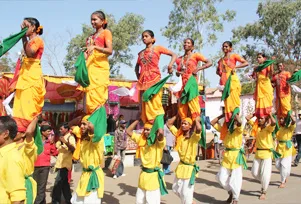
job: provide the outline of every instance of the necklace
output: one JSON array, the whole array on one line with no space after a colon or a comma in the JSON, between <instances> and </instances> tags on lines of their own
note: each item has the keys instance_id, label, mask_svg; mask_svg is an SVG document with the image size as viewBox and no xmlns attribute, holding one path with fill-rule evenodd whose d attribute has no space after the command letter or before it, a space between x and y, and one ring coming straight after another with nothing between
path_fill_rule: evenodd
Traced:
<instances>
[{"instance_id":1,"label":"necklace","mask_svg":"<svg viewBox=\"0 0 301 204\"><path fill-rule=\"evenodd\" d=\"M150 63L151 61L152 63L152 59L154 52L154 48L152 45L151 50L147 57L145 55L146 47L139 55L141 62L145 65Z\"/></svg>"},{"instance_id":2,"label":"necklace","mask_svg":"<svg viewBox=\"0 0 301 204\"><path fill-rule=\"evenodd\" d=\"M89 46L94 45L95 45L95 39L105 30L103 29L99 31L98 31L90 36L89 39Z\"/></svg>"},{"instance_id":3,"label":"necklace","mask_svg":"<svg viewBox=\"0 0 301 204\"><path fill-rule=\"evenodd\" d=\"M187 56L186 54L187 58L185 63L184 61L185 55L182 56L181 61L181 71L186 71L189 63L189 61L191 57L192 53L191 53Z\"/></svg>"}]
</instances>

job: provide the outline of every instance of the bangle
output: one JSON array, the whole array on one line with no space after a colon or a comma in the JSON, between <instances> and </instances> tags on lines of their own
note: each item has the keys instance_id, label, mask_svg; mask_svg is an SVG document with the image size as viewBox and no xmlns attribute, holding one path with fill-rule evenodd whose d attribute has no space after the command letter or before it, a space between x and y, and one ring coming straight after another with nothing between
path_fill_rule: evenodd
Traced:
<instances>
[{"instance_id":1,"label":"bangle","mask_svg":"<svg viewBox=\"0 0 301 204\"><path fill-rule=\"evenodd\" d=\"M101 48L101 52L105 53L104 52L104 48Z\"/></svg>"}]
</instances>

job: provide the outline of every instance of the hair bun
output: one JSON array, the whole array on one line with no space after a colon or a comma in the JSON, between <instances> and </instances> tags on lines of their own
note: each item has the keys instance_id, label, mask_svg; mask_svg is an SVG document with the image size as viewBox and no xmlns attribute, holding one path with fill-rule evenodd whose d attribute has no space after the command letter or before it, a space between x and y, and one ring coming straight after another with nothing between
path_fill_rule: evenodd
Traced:
<instances>
[{"instance_id":1,"label":"hair bun","mask_svg":"<svg viewBox=\"0 0 301 204\"><path fill-rule=\"evenodd\" d=\"M44 34L43 33L43 26L39 26L36 30L36 32L40 35Z\"/></svg>"}]
</instances>

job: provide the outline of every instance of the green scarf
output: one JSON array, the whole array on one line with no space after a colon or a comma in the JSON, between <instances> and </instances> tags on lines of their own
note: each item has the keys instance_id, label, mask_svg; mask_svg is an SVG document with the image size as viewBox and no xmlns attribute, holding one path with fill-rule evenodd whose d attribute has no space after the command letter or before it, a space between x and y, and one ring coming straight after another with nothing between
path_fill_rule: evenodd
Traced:
<instances>
[{"instance_id":1,"label":"green scarf","mask_svg":"<svg viewBox=\"0 0 301 204\"><path fill-rule=\"evenodd\" d=\"M289 83L293 83L299 81L301 78L301 70L300 70L296 72L291 76L291 78L286 81Z\"/></svg>"},{"instance_id":2,"label":"green scarf","mask_svg":"<svg viewBox=\"0 0 301 204\"><path fill-rule=\"evenodd\" d=\"M150 146L154 144L155 142L156 136L156 132L157 134L158 129L163 129L164 127L164 114L160 115L157 115L155 119L154 123L152 127L148 138L147 137L147 142L148 146Z\"/></svg>"},{"instance_id":3,"label":"green scarf","mask_svg":"<svg viewBox=\"0 0 301 204\"><path fill-rule=\"evenodd\" d=\"M182 104L186 104L190 101L199 96L198 84L194 76L191 76L188 80L185 86L181 95L180 100Z\"/></svg>"},{"instance_id":4,"label":"green scarf","mask_svg":"<svg viewBox=\"0 0 301 204\"><path fill-rule=\"evenodd\" d=\"M99 184L98 177L96 172L99 168L99 166L95 168L93 167L95 166L89 165L88 168L83 168L83 171L86 172L91 172L87 188L87 192L90 192L99 188Z\"/></svg>"},{"instance_id":5,"label":"green scarf","mask_svg":"<svg viewBox=\"0 0 301 204\"><path fill-rule=\"evenodd\" d=\"M289 150L292 146L292 141L290 140L279 140L279 143L286 143L286 146Z\"/></svg>"},{"instance_id":6,"label":"green scarf","mask_svg":"<svg viewBox=\"0 0 301 204\"><path fill-rule=\"evenodd\" d=\"M236 114L239 114L240 110L239 107L236 107L233 112L232 115L229 125L229 127L228 128L230 133L232 134L234 131L234 123Z\"/></svg>"},{"instance_id":7,"label":"green scarf","mask_svg":"<svg viewBox=\"0 0 301 204\"><path fill-rule=\"evenodd\" d=\"M171 75L168 75L168 76L164 78L146 90L143 94L142 99L143 97L143 102L147 102L151 100L152 99L154 95L158 94L161 89L167 81Z\"/></svg>"},{"instance_id":8,"label":"green scarf","mask_svg":"<svg viewBox=\"0 0 301 204\"><path fill-rule=\"evenodd\" d=\"M33 189L32 184L30 180L30 177L32 177L32 175L27 176L26 174L25 176L25 180L26 196L26 203L29 204L33 204Z\"/></svg>"},{"instance_id":9,"label":"green scarf","mask_svg":"<svg viewBox=\"0 0 301 204\"><path fill-rule=\"evenodd\" d=\"M34 142L37 147L37 152L39 156L44 150L44 147L41 134L40 129L37 123L35 130Z\"/></svg>"},{"instance_id":10,"label":"green scarf","mask_svg":"<svg viewBox=\"0 0 301 204\"><path fill-rule=\"evenodd\" d=\"M255 72L259 72L266 68L270 65L274 63L276 61L274 60L267 60L264 62L255 69Z\"/></svg>"},{"instance_id":11,"label":"green scarf","mask_svg":"<svg viewBox=\"0 0 301 204\"><path fill-rule=\"evenodd\" d=\"M194 163L193 165L188 163L186 163L181 160L180 162L185 165L192 166L193 166L193 170L191 175L189 183L190 185L194 185L195 181L196 175L200 170L200 167Z\"/></svg>"},{"instance_id":12,"label":"green scarf","mask_svg":"<svg viewBox=\"0 0 301 204\"><path fill-rule=\"evenodd\" d=\"M224 150L229 151L239 151L236 159L236 163L240 165L243 165L243 168L246 169L248 168L246 160L244 156L245 154L245 152L243 148L227 148Z\"/></svg>"},{"instance_id":13,"label":"green scarf","mask_svg":"<svg viewBox=\"0 0 301 204\"><path fill-rule=\"evenodd\" d=\"M275 117L277 116L273 114L273 116L276 122L275 128L273 132L272 133L273 138L275 138L277 133L278 132L280 128L277 117Z\"/></svg>"},{"instance_id":14,"label":"green scarf","mask_svg":"<svg viewBox=\"0 0 301 204\"><path fill-rule=\"evenodd\" d=\"M289 110L285 119L285 127L288 128L291 122L291 116L292 110L290 110L290 112Z\"/></svg>"},{"instance_id":15,"label":"green scarf","mask_svg":"<svg viewBox=\"0 0 301 204\"><path fill-rule=\"evenodd\" d=\"M92 123L94 126L94 137L92 138L92 142L95 143L95 142L99 142L104 135L106 134L107 128L107 119L106 110L104 106L101 107L95 111L93 113L88 119L88 121Z\"/></svg>"},{"instance_id":16,"label":"green scarf","mask_svg":"<svg viewBox=\"0 0 301 204\"><path fill-rule=\"evenodd\" d=\"M76 71L75 77L75 81L81 85L81 86L85 88L89 86L90 84L88 73L88 71L86 65L85 57L83 52L81 50L80 54L75 63Z\"/></svg>"},{"instance_id":17,"label":"green scarf","mask_svg":"<svg viewBox=\"0 0 301 204\"><path fill-rule=\"evenodd\" d=\"M271 148L270 150L273 154L274 159L282 158L281 157L282 155L274 150L274 148Z\"/></svg>"},{"instance_id":18,"label":"green scarf","mask_svg":"<svg viewBox=\"0 0 301 204\"><path fill-rule=\"evenodd\" d=\"M27 27L23 29L18 33L14 34L6 38L2 41L2 44L0 44L0 57L2 56L12 48L26 33L28 29Z\"/></svg>"},{"instance_id":19,"label":"green scarf","mask_svg":"<svg viewBox=\"0 0 301 204\"><path fill-rule=\"evenodd\" d=\"M157 167L153 168L148 168L142 167L142 171L148 173L152 173L157 172L158 174L158 178L160 189L160 191L161 195L165 195L169 193L168 192L166 188L166 185L163 179L164 175L163 170L162 172L161 168Z\"/></svg>"},{"instance_id":20,"label":"green scarf","mask_svg":"<svg viewBox=\"0 0 301 204\"><path fill-rule=\"evenodd\" d=\"M227 80L225 86L223 90L221 101L223 101L230 96L231 82L232 78L232 74L231 73Z\"/></svg>"},{"instance_id":21,"label":"green scarf","mask_svg":"<svg viewBox=\"0 0 301 204\"><path fill-rule=\"evenodd\" d=\"M200 116L201 120L201 126L202 128L201 137L199 141L199 143L202 147L206 149L206 130L205 126L204 117L203 115Z\"/></svg>"}]
</instances>

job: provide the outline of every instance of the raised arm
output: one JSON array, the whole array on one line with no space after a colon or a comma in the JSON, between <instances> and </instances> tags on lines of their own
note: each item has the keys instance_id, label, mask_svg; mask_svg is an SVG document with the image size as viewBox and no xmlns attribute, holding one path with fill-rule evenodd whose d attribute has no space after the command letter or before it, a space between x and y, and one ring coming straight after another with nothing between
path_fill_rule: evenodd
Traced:
<instances>
[{"instance_id":1,"label":"raised arm","mask_svg":"<svg viewBox=\"0 0 301 204\"><path fill-rule=\"evenodd\" d=\"M28 143L30 143L31 142L35 132L36 126L38 121L38 117L35 117L32 122L31 122L27 128L25 134L27 144ZM39 131L38 129L37 131Z\"/></svg>"},{"instance_id":2,"label":"raised arm","mask_svg":"<svg viewBox=\"0 0 301 204\"><path fill-rule=\"evenodd\" d=\"M241 59L240 63L241 62L240 64L235 66L235 68L243 68L249 65L249 64L245 59Z\"/></svg>"},{"instance_id":3,"label":"raised arm","mask_svg":"<svg viewBox=\"0 0 301 204\"><path fill-rule=\"evenodd\" d=\"M130 137L132 137L133 133L133 131L139 122L139 120L135 120L126 130L127 135Z\"/></svg>"},{"instance_id":4,"label":"raised arm","mask_svg":"<svg viewBox=\"0 0 301 204\"><path fill-rule=\"evenodd\" d=\"M170 51L170 54L167 55L171 56L171 58L170 62L168 66L168 73L171 74L172 74L173 70L172 68L174 63L175 63L175 62L177 58L177 56L174 52Z\"/></svg>"},{"instance_id":5,"label":"raised arm","mask_svg":"<svg viewBox=\"0 0 301 204\"><path fill-rule=\"evenodd\" d=\"M218 121L224 117L224 114L221 114L221 115L215 118L210 122L212 126L213 126L218 123Z\"/></svg>"},{"instance_id":6,"label":"raised arm","mask_svg":"<svg viewBox=\"0 0 301 204\"><path fill-rule=\"evenodd\" d=\"M291 114L291 118L292 122L291 120L291 125L295 125L296 123L295 116L294 118L293 114Z\"/></svg>"},{"instance_id":7,"label":"raised arm","mask_svg":"<svg viewBox=\"0 0 301 204\"><path fill-rule=\"evenodd\" d=\"M202 130L202 127L200 121L200 117L198 117L195 119L196 131L194 131L198 134L200 134Z\"/></svg>"},{"instance_id":8,"label":"raised arm","mask_svg":"<svg viewBox=\"0 0 301 204\"><path fill-rule=\"evenodd\" d=\"M270 123L271 126L275 126L276 125L276 121L275 118L274 118L272 113L270 113L269 117L271 122Z\"/></svg>"},{"instance_id":9,"label":"raised arm","mask_svg":"<svg viewBox=\"0 0 301 204\"><path fill-rule=\"evenodd\" d=\"M173 116L173 117L167 120L166 125L169 129L172 127L176 119L176 116Z\"/></svg>"},{"instance_id":10,"label":"raised arm","mask_svg":"<svg viewBox=\"0 0 301 204\"><path fill-rule=\"evenodd\" d=\"M205 64L196 70L196 72L206 69L212 66L212 61L210 59L206 59L205 62ZM194 74L196 74L195 71Z\"/></svg>"},{"instance_id":11,"label":"raised arm","mask_svg":"<svg viewBox=\"0 0 301 204\"><path fill-rule=\"evenodd\" d=\"M235 118L237 123L237 126L240 127L241 127L242 123L241 118L240 120L239 114L236 114Z\"/></svg>"}]
</instances>

